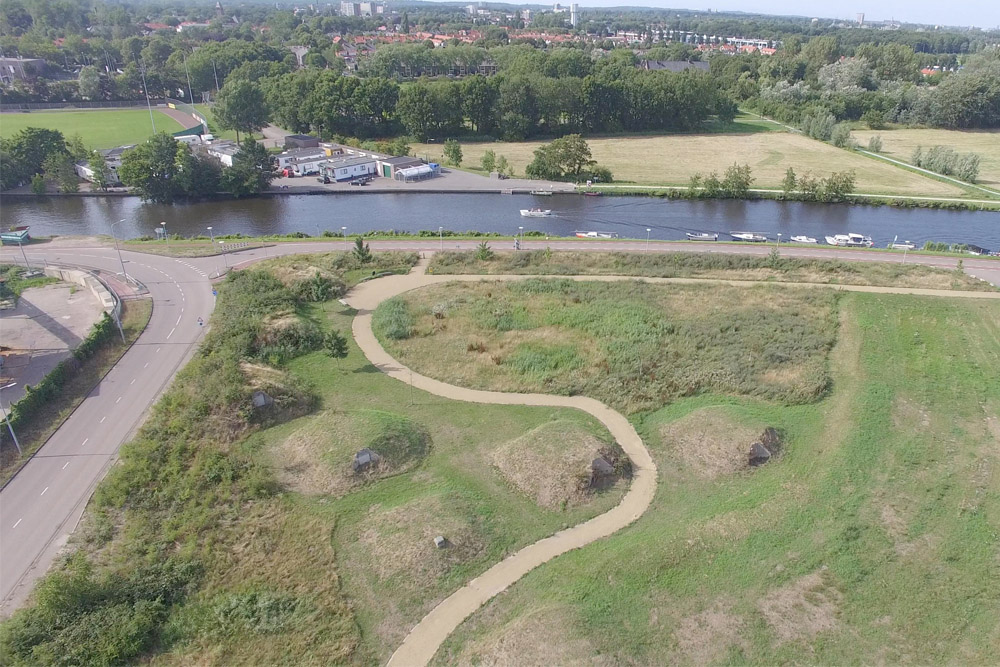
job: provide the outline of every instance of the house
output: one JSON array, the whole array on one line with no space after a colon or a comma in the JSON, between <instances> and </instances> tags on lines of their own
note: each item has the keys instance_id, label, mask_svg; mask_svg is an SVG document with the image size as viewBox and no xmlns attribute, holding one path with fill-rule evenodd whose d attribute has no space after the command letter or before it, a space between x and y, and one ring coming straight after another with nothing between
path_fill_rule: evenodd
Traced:
<instances>
[{"instance_id":1,"label":"house","mask_svg":"<svg viewBox=\"0 0 1000 667\"><path fill-rule=\"evenodd\" d=\"M423 166L424 162L418 158L405 156L403 157L396 157L382 158L377 161L378 173L382 176L388 178L395 178L397 172L407 168Z\"/></svg>"},{"instance_id":2,"label":"house","mask_svg":"<svg viewBox=\"0 0 1000 667\"><path fill-rule=\"evenodd\" d=\"M333 181L343 181L352 180L359 176L377 174L377 164L375 159L371 157L362 157L346 157L327 160L320 165L320 170L323 176Z\"/></svg>"},{"instance_id":3,"label":"house","mask_svg":"<svg viewBox=\"0 0 1000 667\"><path fill-rule=\"evenodd\" d=\"M289 160L285 169L289 170L297 176L305 176L320 173L320 166L329 159L325 155L309 156Z\"/></svg>"},{"instance_id":4,"label":"house","mask_svg":"<svg viewBox=\"0 0 1000 667\"><path fill-rule=\"evenodd\" d=\"M640 69L652 71L660 71L681 72L690 69L695 69L703 71L709 71L709 63L702 61L675 61L653 60L642 60L639 64Z\"/></svg>"},{"instance_id":5,"label":"house","mask_svg":"<svg viewBox=\"0 0 1000 667\"><path fill-rule=\"evenodd\" d=\"M208 154L218 159L224 166L233 167L233 157L239 152L239 148L234 141L220 141L209 145L207 149Z\"/></svg>"},{"instance_id":6,"label":"house","mask_svg":"<svg viewBox=\"0 0 1000 667\"><path fill-rule=\"evenodd\" d=\"M293 135L286 135L284 139L284 146L286 149L309 148L319 148L319 139L310 135L295 134Z\"/></svg>"},{"instance_id":7,"label":"house","mask_svg":"<svg viewBox=\"0 0 1000 667\"><path fill-rule=\"evenodd\" d=\"M8 84L18 80L22 81L41 76L45 73L46 64L43 59L29 58L0 57L0 83Z\"/></svg>"},{"instance_id":8,"label":"house","mask_svg":"<svg viewBox=\"0 0 1000 667\"><path fill-rule=\"evenodd\" d=\"M117 170L121 167L123 153L128 150L135 147L134 145L127 145L110 149L100 150L97 152L104 158L105 164L105 172L106 184L109 186L118 186L122 184ZM90 167L89 161L79 161L74 164L74 168L78 176L90 182L94 182L95 178L94 170Z\"/></svg>"},{"instance_id":9,"label":"house","mask_svg":"<svg viewBox=\"0 0 1000 667\"><path fill-rule=\"evenodd\" d=\"M285 151L276 156L276 163L279 170L287 169L293 161L302 159L318 157L325 161L327 156L326 152L322 147L318 147L290 149Z\"/></svg>"}]
</instances>

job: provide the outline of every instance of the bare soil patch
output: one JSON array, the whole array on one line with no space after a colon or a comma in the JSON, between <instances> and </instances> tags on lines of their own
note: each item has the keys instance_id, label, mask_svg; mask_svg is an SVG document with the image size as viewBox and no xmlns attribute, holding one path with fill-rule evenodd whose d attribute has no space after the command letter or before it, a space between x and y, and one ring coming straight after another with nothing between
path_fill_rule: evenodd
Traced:
<instances>
[{"instance_id":1,"label":"bare soil patch","mask_svg":"<svg viewBox=\"0 0 1000 667\"><path fill-rule=\"evenodd\" d=\"M731 416L723 407L709 407L697 410L683 418L665 425L661 431L662 441L668 445L668 457L663 461L663 465L679 463L699 477L711 479L736 473L748 467L748 449L758 437L765 425L741 423Z\"/></svg>"},{"instance_id":2,"label":"bare soil patch","mask_svg":"<svg viewBox=\"0 0 1000 667\"><path fill-rule=\"evenodd\" d=\"M697 614L685 617L680 622L674 634L678 649L685 662L697 665L703 665L720 661L724 658L729 647L735 645L746 647L742 635L746 624L743 618L732 613L731 603L717 601L714 605Z\"/></svg>"},{"instance_id":3,"label":"bare soil patch","mask_svg":"<svg viewBox=\"0 0 1000 667\"><path fill-rule=\"evenodd\" d=\"M586 504L594 495L587 489L591 463L608 444L578 425L564 420L544 424L515 439L500 446L493 454L493 464L505 478L519 490L535 500L541 507L556 508L561 506Z\"/></svg>"},{"instance_id":4,"label":"bare soil patch","mask_svg":"<svg viewBox=\"0 0 1000 667\"><path fill-rule=\"evenodd\" d=\"M892 411L892 418L894 426L898 429L912 431L923 431L930 427L930 416L926 408L910 398L898 395L893 402Z\"/></svg>"},{"instance_id":5,"label":"bare soil patch","mask_svg":"<svg viewBox=\"0 0 1000 667\"><path fill-rule=\"evenodd\" d=\"M783 644L791 641L808 640L825 631L835 629L838 625L837 614L843 595L828 583L830 576L825 571L821 570L805 576L764 596L757 605L777 639L777 644Z\"/></svg>"}]
</instances>

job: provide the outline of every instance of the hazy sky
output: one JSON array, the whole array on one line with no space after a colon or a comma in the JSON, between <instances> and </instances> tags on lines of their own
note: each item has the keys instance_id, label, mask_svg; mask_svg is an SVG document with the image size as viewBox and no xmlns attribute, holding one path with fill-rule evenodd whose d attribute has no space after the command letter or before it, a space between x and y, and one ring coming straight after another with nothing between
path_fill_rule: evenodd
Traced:
<instances>
[{"instance_id":1,"label":"hazy sky","mask_svg":"<svg viewBox=\"0 0 1000 667\"><path fill-rule=\"evenodd\" d=\"M853 19L859 11L865 13L866 19L877 20L895 19L909 22L958 26L972 25L988 28L1000 26L1000 0L960 0L949 2L937 0L814 0L807 2L800 0L700 0L704 5L688 5L688 9L736 10L740 11L784 15L811 16ZM673 7L684 6L679 2L666 2L662 0L577 0L581 7L592 6L644 6ZM561 3L569 4L570 0Z\"/></svg>"}]
</instances>

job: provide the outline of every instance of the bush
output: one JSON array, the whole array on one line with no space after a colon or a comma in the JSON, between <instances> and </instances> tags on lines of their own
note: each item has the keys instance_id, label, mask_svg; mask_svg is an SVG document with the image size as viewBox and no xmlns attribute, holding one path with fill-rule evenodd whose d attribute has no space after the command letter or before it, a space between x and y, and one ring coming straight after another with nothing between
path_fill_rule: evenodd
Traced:
<instances>
[{"instance_id":1,"label":"bush","mask_svg":"<svg viewBox=\"0 0 1000 667\"><path fill-rule=\"evenodd\" d=\"M855 144L851 134L850 126L846 123L838 123L833 128L830 135L830 140L833 145L839 148L853 149Z\"/></svg>"},{"instance_id":2,"label":"bush","mask_svg":"<svg viewBox=\"0 0 1000 667\"><path fill-rule=\"evenodd\" d=\"M882 151L883 146L881 138L879 135L873 135L869 140L867 149L871 152L878 153Z\"/></svg>"},{"instance_id":3,"label":"bush","mask_svg":"<svg viewBox=\"0 0 1000 667\"><path fill-rule=\"evenodd\" d=\"M377 308L373 316L372 325L374 331L380 337L384 337L394 340L408 339L412 333L413 321L406 304L402 299L395 297L384 302Z\"/></svg>"}]
</instances>

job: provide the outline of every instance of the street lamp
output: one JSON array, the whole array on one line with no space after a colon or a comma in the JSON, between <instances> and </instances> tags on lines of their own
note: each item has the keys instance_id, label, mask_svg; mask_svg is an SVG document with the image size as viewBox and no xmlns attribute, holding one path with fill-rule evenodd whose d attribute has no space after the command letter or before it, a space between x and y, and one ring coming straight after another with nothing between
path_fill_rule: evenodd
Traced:
<instances>
[{"instance_id":1,"label":"street lamp","mask_svg":"<svg viewBox=\"0 0 1000 667\"><path fill-rule=\"evenodd\" d=\"M220 240L218 242L222 248L222 252L224 259L227 270L229 267L228 262L228 258L224 241Z\"/></svg>"},{"instance_id":2,"label":"street lamp","mask_svg":"<svg viewBox=\"0 0 1000 667\"><path fill-rule=\"evenodd\" d=\"M348 250L348 245L346 235L346 226L342 226L341 228L344 242L344 247L346 253Z\"/></svg>"},{"instance_id":3,"label":"street lamp","mask_svg":"<svg viewBox=\"0 0 1000 667\"><path fill-rule=\"evenodd\" d=\"M646 228L647 234L646 244L645 246L644 253L648 252L650 240L650 236L651 228Z\"/></svg>"},{"instance_id":4,"label":"street lamp","mask_svg":"<svg viewBox=\"0 0 1000 667\"><path fill-rule=\"evenodd\" d=\"M2 410L4 419L16 447L19 455L23 454L22 450L16 436L9 419L9 415L7 411L3 406L0 400L0 412ZM0 387L0 391L15 386L17 382Z\"/></svg>"},{"instance_id":5,"label":"street lamp","mask_svg":"<svg viewBox=\"0 0 1000 667\"><path fill-rule=\"evenodd\" d=\"M214 237L213 227L208 225L207 229L210 233L211 243L214 245L215 242Z\"/></svg>"},{"instance_id":6,"label":"street lamp","mask_svg":"<svg viewBox=\"0 0 1000 667\"><path fill-rule=\"evenodd\" d=\"M169 243L166 230L166 223L165 221L161 221L160 225L161 225L162 232L164 240L167 245L167 249L169 253Z\"/></svg>"},{"instance_id":7,"label":"street lamp","mask_svg":"<svg viewBox=\"0 0 1000 667\"><path fill-rule=\"evenodd\" d=\"M439 226L440 249L442 252L443 250L443 226Z\"/></svg>"},{"instance_id":8,"label":"street lamp","mask_svg":"<svg viewBox=\"0 0 1000 667\"><path fill-rule=\"evenodd\" d=\"M128 277L125 269L123 260L121 255L117 236L114 229L115 225L119 224L125 221L125 219L122 219L114 223L111 223L111 228L112 232L115 242L115 247L120 261L122 272L127 285L128 281Z\"/></svg>"},{"instance_id":9,"label":"street lamp","mask_svg":"<svg viewBox=\"0 0 1000 667\"><path fill-rule=\"evenodd\" d=\"M780 244L781 237L782 235L781 233L777 233L776 248L777 249Z\"/></svg>"},{"instance_id":10,"label":"street lamp","mask_svg":"<svg viewBox=\"0 0 1000 667\"><path fill-rule=\"evenodd\" d=\"M523 241L523 226L518 227L519 231L518 250L522 249L521 248L521 245Z\"/></svg>"}]
</instances>

